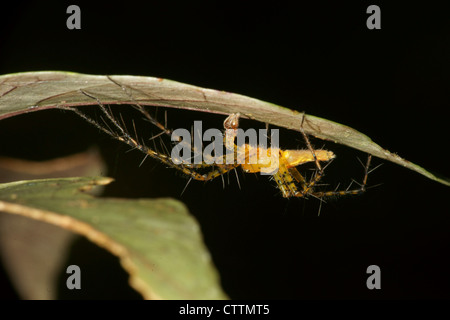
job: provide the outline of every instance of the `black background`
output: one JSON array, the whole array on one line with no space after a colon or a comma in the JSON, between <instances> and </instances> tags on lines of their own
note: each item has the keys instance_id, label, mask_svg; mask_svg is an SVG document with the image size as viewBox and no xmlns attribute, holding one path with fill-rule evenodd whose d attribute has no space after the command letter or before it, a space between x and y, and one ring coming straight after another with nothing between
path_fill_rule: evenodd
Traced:
<instances>
[{"instance_id":1,"label":"black background","mask_svg":"<svg viewBox=\"0 0 450 320\"><path fill-rule=\"evenodd\" d=\"M442 5L428 2L424 4L372 2L321 2L317 4L208 2L84 2L36 2L19 3L1 10L0 74L30 71L61 70L92 74L137 75L160 77L200 86L243 94L345 124L366 134L383 147L425 168L448 177L448 117L450 73L450 18ZM224 190L220 179L207 184L192 181L183 196L179 196L187 180L151 160L138 169L142 154L125 152L127 148L104 136L71 114L55 110L39 112L1 121L1 154L32 159L46 159L83 150L93 143L98 143L110 164L108 174L117 180L107 191L108 196L135 197L175 197L185 202L200 224L208 247L221 276L223 288L231 298L368 298L448 298L450 281L449 268L450 222L448 204L449 189L416 173L387 162L369 177L369 184L383 183L362 196L338 199L324 204L318 217L319 202L315 200L283 199L273 183L261 178L240 174L241 191L232 175L230 183ZM327 170L326 182L333 188L340 182L345 186L353 178L360 180L362 169L356 159L365 155L327 142L326 146L339 156ZM81 7L81 30L68 30L66 9L72 3ZM367 8L372 3L381 7L381 30L367 30ZM368 290L366 268L373 264L381 267L381 290ZM293 131L291 143L302 148L302 137ZM206 121L208 115L198 114L197 119ZM5 297L13 297L15 293L5 290ZM178 121L176 111L169 120ZM381 159L374 159L374 165L382 163Z\"/></svg>"}]
</instances>

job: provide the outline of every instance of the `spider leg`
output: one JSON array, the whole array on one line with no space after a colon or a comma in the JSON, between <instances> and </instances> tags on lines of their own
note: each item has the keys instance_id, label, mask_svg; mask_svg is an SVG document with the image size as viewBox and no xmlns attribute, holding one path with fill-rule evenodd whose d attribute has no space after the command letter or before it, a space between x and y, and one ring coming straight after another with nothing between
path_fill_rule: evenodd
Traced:
<instances>
[{"instance_id":1,"label":"spider leg","mask_svg":"<svg viewBox=\"0 0 450 320\"><path fill-rule=\"evenodd\" d=\"M320 192L312 192L311 195L312 195L319 198L325 198L329 197L340 196L355 195L364 193L366 191L366 187L369 173L372 171L370 169L369 171L372 156L369 153L366 164L364 167L364 177L362 183L360 184L360 188L349 190L339 190Z\"/></svg>"},{"instance_id":2,"label":"spider leg","mask_svg":"<svg viewBox=\"0 0 450 320\"><path fill-rule=\"evenodd\" d=\"M289 168L289 171L290 173L298 183L300 183L301 186L305 186L307 183L305 179L295 167L291 168Z\"/></svg>"},{"instance_id":3,"label":"spider leg","mask_svg":"<svg viewBox=\"0 0 450 320\"><path fill-rule=\"evenodd\" d=\"M170 130L166 128L168 127L161 124L161 123L157 121L155 117L151 116L151 114L140 104L136 101L132 95L132 91L133 89L124 85L113 79L109 76L107 76L108 79L122 89L123 92L130 98L133 103L133 108L134 108L140 112L144 117L146 119L151 123L157 127L164 133L168 135L169 135L173 132ZM127 88L129 89L127 92Z\"/></svg>"},{"instance_id":4,"label":"spider leg","mask_svg":"<svg viewBox=\"0 0 450 320\"><path fill-rule=\"evenodd\" d=\"M302 197L305 195L301 192L299 192L297 187L295 184L294 179L301 183L302 179L304 182L304 179L299 172L294 168L287 169L286 165L284 163L280 163L278 171L272 176L276 182L279 189L281 190L283 197L287 198L294 197ZM294 175L291 173L296 172ZM295 169L295 171L293 170L291 169Z\"/></svg>"},{"instance_id":5,"label":"spider leg","mask_svg":"<svg viewBox=\"0 0 450 320\"><path fill-rule=\"evenodd\" d=\"M81 90L81 93L97 101L101 111L119 133L115 131L108 126L106 127L101 125L95 120L91 118L76 108L67 107L63 109L72 111L82 118L102 131L118 140L127 144L134 149L137 149L146 155L158 160L168 166L182 172L193 179L201 181L209 181L237 167L238 165L234 163L233 164L221 165L205 174L198 173L195 169L207 168L216 165L212 164L202 163L193 165L189 164L176 164L172 161L171 157L163 153L160 153L151 149L147 146L139 142L131 136L128 132L114 117L109 109L105 107L99 99L86 92ZM184 141L179 142L183 143Z\"/></svg>"},{"instance_id":6,"label":"spider leg","mask_svg":"<svg viewBox=\"0 0 450 320\"><path fill-rule=\"evenodd\" d=\"M321 180L324 175L324 170L321 165L316 155L314 148L313 148L307 135L303 128L303 124L305 119L305 113L303 113L302 122L301 121L300 131L303 136L304 139L309 151L312 153L317 170L313 178L307 183L302 183L302 181L299 181L300 182L302 186L302 190L300 192L301 195L297 195L300 197L304 197L308 194L313 194L312 190L315 185ZM294 174L298 179L298 175ZM303 181L305 181L304 177ZM302 180L301 177L300 180Z\"/></svg>"},{"instance_id":7,"label":"spider leg","mask_svg":"<svg viewBox=\"0 0 450 320\"><path fill-rule=\"evenodd\" d=\"M161 130L161 132L149 139L154 139L160 135L165 134L171 137L172 141L180 141L179 143L185 144L187 143L174 133L173 130L167 128L167 112L165 112L165 125L164 125L151 115L146 108L137 101L136 101L132 95L132 91L136 89L124 85L115 80L109 76L106 77L116 85L121 88L124 93L128 96L133 103L132 106L142 114L146 120ZM196 154L202 154L202 152L197 149L193 142L192 144L187 146ZM233 114L234 116L233 120L236 121L233 123L238 123L239 114ZM213 162L214 159L208 158L209 162ZM210 157L207 155L202 155L205 157Z\"/></svg>"},{"instance_id":8,"label":"spider leg","mask_svg":"<svg viewBox=\"0 0 450 320\"><path fill-rule=\"evenodd\" d=\"M300 127L300 131L303 136L303 137L308 148L313 155L314 160L317 168L320 174L320 176L318 179L319 181L323 174L323 170L316 156L315 151L312 146L306 133L303 128L303 124L305 119L305 113L303 111L303 113L302 121Z\"/></svg>"}]
</instances>

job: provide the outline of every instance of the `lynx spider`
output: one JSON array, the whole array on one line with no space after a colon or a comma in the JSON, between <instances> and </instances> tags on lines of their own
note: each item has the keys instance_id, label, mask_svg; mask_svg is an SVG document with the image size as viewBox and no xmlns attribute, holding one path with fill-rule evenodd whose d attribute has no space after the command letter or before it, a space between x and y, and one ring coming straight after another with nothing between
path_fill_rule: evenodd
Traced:
<instances>
[{"instance_id":1,"label":"lynx spider","mask_svg":"<svg viewBox=\"0 0 450 320\"><path fill-rule=\"evenodd\" d=\"M349 190L350 186L345 190L315 191L314 188L324 175L324 168L319 162L330 162L335 158L335 154L330 151L313 148L306 133L303 129L304 116L303 116L300 130L308 149L284 150L277 148L266 148L262 151L269 155L273 152L279 152L279 164L278 171L272 176L284 198L296 197L301 198L314 197L320 200L330 197L361 194L366 191L366 186L369 173L375 169L369 170L372 157L369 153L364 169L364 176L359 188ZM70 110L105 133L123 142L145 154L144 160L149 156L168 166L180 171L190 177L189 183L192 179L202 181L212 180L240 166L244 172L251 173L261 172L263 165L243 163L217 164L202 163L193 165L181 164L175 164L169 155L154 150L139 141L135 132L135 138L131 136L126 127L121 125L114 117L110 109L104 106L100 100L88 92L80 90L81 93L97 101L101 111L113 127L105 126L86 115L76 108L70 107L63 107L63 109ZM227 149L233 148L235 153L241 148L245 148L246 159L253 152L260 152L260 147L254 147L248 144L238 147L234 142L239 123L239 113L233 113L224 120L224 144ZM169 135L173 133L159 122L127 92L127 87L108 77L114 83L130 96L134 103L133 107L139 111L146 119L162 131L151 139L163 134ZM314 162L316 168L315 173L309 181L297 170L297 166L309 162ZM196 170L212 168L207 174L201 174Z\"/></svg>"}]
</instances>

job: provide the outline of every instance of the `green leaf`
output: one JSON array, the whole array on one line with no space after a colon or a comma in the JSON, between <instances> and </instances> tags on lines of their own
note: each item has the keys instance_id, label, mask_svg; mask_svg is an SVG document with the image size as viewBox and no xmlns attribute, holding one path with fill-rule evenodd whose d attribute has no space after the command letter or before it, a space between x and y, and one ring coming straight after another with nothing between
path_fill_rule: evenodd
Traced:
<instances>
[{"instance_id":1,"label":"green leaf","mask_svg":"<svg viewBox=\"0 0 450 320\"><path fill-rule=\"evenodd\" d=\"M374 143L369 137L347 126L332 121L301 113L266 102L240 95L216 90L206 89L169 80L149 77L127 76L112 76L111 78L123 85L126 90L111 81L108 77L64 72L32 72L0 76L0 119L27 112L52 108L87 105L97 105L97 101L81 93L80 89L96 97L105 104L133 104L137 102L143 105L170 107L228 115L239 112L243 118L248 118L285 128L300 131L303 119L303 128L305 132L318 138L331 141L345 145L395 163L419 173L437 182L450 186L450 179L438 176L413 163L406 160Z\"/></svg>"},{"instance_id":2,"label":"green leaf","mask_svg":"<svg viewBox=\"0 0 450 320\"><path fill-rule=\"evenodd\" d=\"M218 275L213 265L209 254L203 242L199 226L195 220L191 217L183 204L173 199L142 199L132 200L126 199L96 198L87 192L97 186L108 184L113 179L107 178L85 178L64 178L22 181L0 184L0 211L20 215L56 225L82 235L98 245L106 249L119 258L123 267L130 275L130 284L147 299L227 299L220 287Z\"/></svg>"}]
</instances>

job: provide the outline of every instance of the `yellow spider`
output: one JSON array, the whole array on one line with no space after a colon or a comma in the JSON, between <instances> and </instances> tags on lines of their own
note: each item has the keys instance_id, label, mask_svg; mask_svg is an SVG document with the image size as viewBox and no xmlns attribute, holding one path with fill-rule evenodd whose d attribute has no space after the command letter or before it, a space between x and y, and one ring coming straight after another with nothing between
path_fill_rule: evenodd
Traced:
<instances>
[{"instance_id":1,"label":"yellow spider","mask_svg":"<svg viewBox=\"0 0 450 320\"><path fill-rule=\"evenodd\" d=\"M244 144L238 147L235 142L236 135L239 124L239 114L232 114L224 120L224 142L226 149L234 151L234 163L216 164L218 163L208 164L203 162L198 164L176 164L170 156L151 149L143 143L139 143L137 138L133 138L127 131L113 116L110 110L104 106L100 100L84 91L80 92L96 100L102 112L110 122L115 129L100 124L77 109L69 107L64 108L72 111L104 132L140 151L146 155L156 159L163 163L184 173L194 180L207 181L214 179L240 166L246 173L259 173L273 165L272 163L250 163L251 156L266 154L269 160L272 155L278 154L278 170L272 175L284 198L313 196L320 199L328 197L359 194L365 191L371 159L370 154L364 169L365 173L360 188L352 190L315 191L314 187L324 175L323 169L320 162L328 162L335 158L335 154L330 151L319 149L313 149L305 132L301 130L308 149L290 150L284 150L272 147L261 147ZM161 130L160 134L164 133L169 135L173 133L153 118L144 107L136 103L134 107L142 113L144 117ZM295 167L309 162L315 162L316 172L308 182ZM212 168L208 173L202 174L197 171L206 169ZM111 79L115 83L125 90L123 86Z\"/></svg>"}]
</instances>

